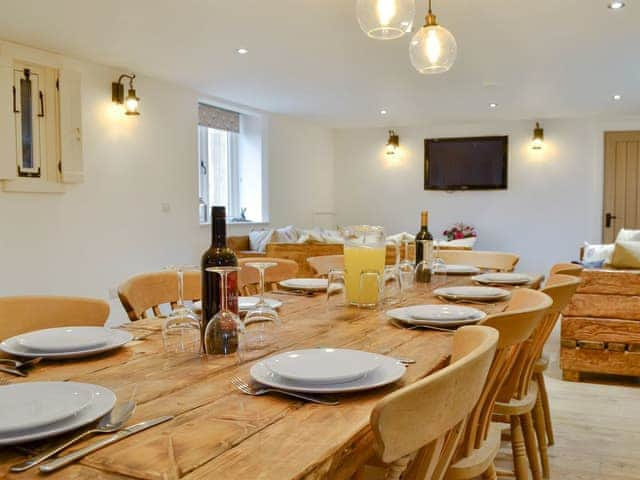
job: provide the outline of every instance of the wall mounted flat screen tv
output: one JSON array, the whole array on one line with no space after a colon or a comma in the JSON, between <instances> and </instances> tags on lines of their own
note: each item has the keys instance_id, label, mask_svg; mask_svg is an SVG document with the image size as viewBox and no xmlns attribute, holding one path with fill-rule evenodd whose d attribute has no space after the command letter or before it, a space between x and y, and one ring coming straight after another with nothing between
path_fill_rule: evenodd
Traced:
<instances>
[{"instance_id":1,"label":"wall mounted flat screen tv","mask_svg":"<svg viewBox=\"0 0 640 480\"><path fill-rule=\"evenodd\" d=\"M425 190L458 190L507 189L508 143L508 136L489 136L481 137L425 139L425 169L424 186Z\"/></svg>"}]
</instances>

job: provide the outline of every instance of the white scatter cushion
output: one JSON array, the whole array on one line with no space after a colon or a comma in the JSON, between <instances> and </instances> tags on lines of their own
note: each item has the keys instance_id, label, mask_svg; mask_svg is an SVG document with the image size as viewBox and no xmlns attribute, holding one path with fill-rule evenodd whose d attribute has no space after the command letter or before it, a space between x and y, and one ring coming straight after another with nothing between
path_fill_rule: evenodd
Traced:
<instances>
[{"instance_id":1,"label":"white scatter cushion","mask_svg":"<svg viewBox=\"0 0 640 480\"><path fill-rule=\"evenodd\" d=\"M625 229L621 229L618 234L616 238L616 242L623 241L640 241L640 230Z\"/></svg>"},{"instance_id":2,"label":"white scatter cushion","mask_svg":"<svg viewBox=\"0 0 640 480\"><path fill-rule=\"evenodd\" d=\"M285 227L277 229L274 232L273 238L271 240L272 243L296 243L300 235L298 229L291 225Z\"/></svg>"},{"instance_id":3,"label":"white scatter cushion","mask_svg":"<svg viewBox=\"0 0 640 480\"><path fill-rule=\"evenodd\" d=\"M609 264L614 250L615 244L590 244L585 242L583 254L583 262L588 263L603 261Z\"/></svg>"},{"instance_id":4,"label":"white scatter cushion","mask_svg":"<svg viewBox=\"0 0 640 480\"><path fill-rule=\"evenodd\" d=\"M322 231L319 229L315 228L308 230L302 230L297 242L298 243L326 243Z\"/></svg>"},{"instance_id":5,"label":"white scatter cushion","mask_svg":"<svg viewBox=\"0 0 640 480\"><path fill-rule=\"evenodd\" d=\"M264 229L260 230L254 230L250 231L249 235L250 249L253 251L263 252L266 251L266 245L271 242L271 240L274 234L274 230L270 229Z\"/></svg>"}]
</instances>

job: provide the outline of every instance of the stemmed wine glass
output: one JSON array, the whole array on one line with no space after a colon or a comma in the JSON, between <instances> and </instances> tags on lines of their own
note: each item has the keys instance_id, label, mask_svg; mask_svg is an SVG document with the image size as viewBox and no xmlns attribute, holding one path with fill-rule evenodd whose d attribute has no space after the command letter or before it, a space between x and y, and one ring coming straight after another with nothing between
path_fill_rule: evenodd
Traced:
<instances>
[{"instance_id":1,"label":"stemmed wine glass","mask_svg":"<svg viewBox=\"0 0 640 480\"><path fill-rule=\"evenodd\" d=\"M240 335L244 332L245 328L238 315L228 309L228 274L234 272L238 272L241 267L233 266L220 266L218 267L210 267L205 270L218 274L220 277L219 288L220 286L220 309L208 322L204 334L204 343L205 353L210 354L220 354L225 355L237 353Z\"/></svg>"},{"instance_id":2,"label":"stemmed wine glass","mask_svg":"<svg viewBox=\"0 0 640 480\"><path fill-rule=\"evenodd\" d=\"M410 246L411 240L405 237L403 240L404 248L404 258L398 265L398 269L400 276L403 291L409 289L413 286L415 272L414 271L415 266L410 257Z\"/></svg>"},{"instance_id":3,"label":"stemmed wine glass","mask_svg":"<svg viewBox=\"0 0 640 480\"><path fill-rule=\"evenodd\" d=\"M270 346L276 345L278 340L278 333L281 323L278 313L265 300L265 270L269 268L276 267L278 264L274 262L253 262L244 264L259 271L259 302L249 310L244 320L245 331L245 341L244 350L261 350Z\"/></svg>"},{"instance_id":4,"label":"stemmed wine glass","mask_svg":"<svg viewBox=\"0 0 640 480\"><path fill-rule=\"evenodd\" d=\"M163 345L165 352L174 353L199 353L201 350L201 329L198 315L184 304L184 271L198 268L193 266L173 266L168 268L176 273L177 279L177 303L175 307L163 322L162 331Z\"/></svg>"}]
</instances>

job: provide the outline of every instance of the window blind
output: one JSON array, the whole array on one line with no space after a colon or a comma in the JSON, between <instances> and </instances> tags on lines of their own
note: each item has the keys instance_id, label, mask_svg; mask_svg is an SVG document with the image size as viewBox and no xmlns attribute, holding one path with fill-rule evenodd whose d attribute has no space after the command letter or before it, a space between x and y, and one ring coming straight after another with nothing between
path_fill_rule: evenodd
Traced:
<instances>
[{"instance_id":1,"label":"window blind","mask_svg":"<svg viewBox=\"0 0 640 480\"><path fill-rule=\"evenodd\" d=\"M199 103L199 116L198 123L199 125L215 129L239 133L240 114L239 113L205 104Z\"/></svg>"}]
</instances>

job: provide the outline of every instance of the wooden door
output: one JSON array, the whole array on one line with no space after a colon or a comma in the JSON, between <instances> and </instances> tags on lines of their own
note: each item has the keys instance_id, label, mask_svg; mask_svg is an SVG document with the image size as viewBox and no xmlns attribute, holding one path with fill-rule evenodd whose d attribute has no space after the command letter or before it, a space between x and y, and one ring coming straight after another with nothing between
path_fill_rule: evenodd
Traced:
<instances>
[{"instance_id":1,"label":"wooden door","mask_svg":"<svg viewBox=\"0 0 640 480\"><path fill-rule=\"evenodd\" d=\"M626 132L605 132L605 161L604 184L603 239L606 244L614 242L620 228L633 229L640 229L640 131L628 131Z\"/></svg>"}]
</instances>

